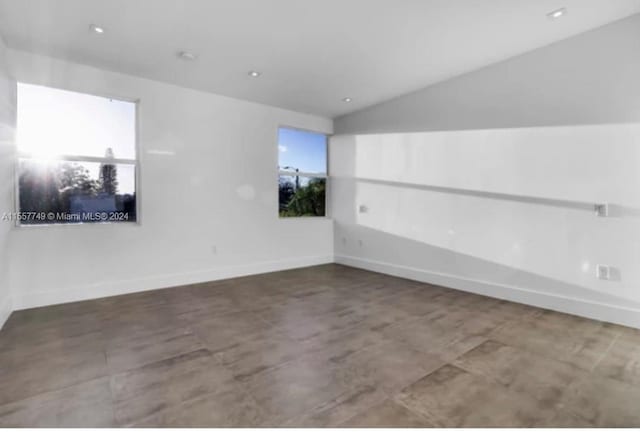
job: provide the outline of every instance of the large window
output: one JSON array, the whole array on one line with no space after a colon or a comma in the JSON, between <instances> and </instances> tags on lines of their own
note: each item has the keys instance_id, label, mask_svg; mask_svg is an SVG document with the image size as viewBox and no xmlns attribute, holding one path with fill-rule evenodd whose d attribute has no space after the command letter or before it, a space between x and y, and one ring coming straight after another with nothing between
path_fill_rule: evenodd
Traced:
<instances>
[{"instance_id":1,"label":"large window","mask_svg":"<svg viewBox=\"0 0 640 435\"><path fill-rule=\"evenodd\" d=\"M137 222L136 178L137 174L136 135L136 103L27 84L18 83L17 122L17 207L16 220L22 224L35 225L98 222Z\"/></svg>"},{"instance_id":2,"label":"large window","mask_svg":"<svg viewBox=\"0 0 640 435\"><path fill-rule=\"evenodd\" d=\"M326 200L327 154L327 135L289 128L280 128L278 145L279 163L279 213L281 217L325 216Z\"/></svg>"}]
</instances>

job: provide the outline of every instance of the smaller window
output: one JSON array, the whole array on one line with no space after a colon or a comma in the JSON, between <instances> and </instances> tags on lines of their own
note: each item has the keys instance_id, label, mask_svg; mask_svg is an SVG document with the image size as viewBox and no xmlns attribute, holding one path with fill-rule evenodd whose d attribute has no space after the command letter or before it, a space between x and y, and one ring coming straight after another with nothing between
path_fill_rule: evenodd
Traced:
<instances>
[{"instance_id":1,"label":"smaller window","mask_svg":"<svg viewBox=\"0 0 640 435\"><path fill-rule=\"evenodd\" d=\"M326 216L327 144L327 135L289 128L280 128L278 145L279 165L279 217Z\"/></svg>"}]
</instances>

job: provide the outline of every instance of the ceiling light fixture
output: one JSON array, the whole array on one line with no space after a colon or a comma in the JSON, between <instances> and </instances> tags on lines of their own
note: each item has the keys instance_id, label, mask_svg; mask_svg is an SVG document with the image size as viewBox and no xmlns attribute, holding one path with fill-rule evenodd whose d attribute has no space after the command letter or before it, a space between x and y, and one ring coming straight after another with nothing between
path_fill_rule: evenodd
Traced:
<instances>
[{"instance_id":1,"label":"ceiling light fixture","mask_svg":"<svg viewBox=\"0 0 640 435\"><path fill-rule=\"evenodd\" d=\"M181 51L177 53L178 58L188 61L194 61L197 59L197 55L196 55L193 53L186 51Z\"/></svg>"},{"instance_id":2,"label":"ceiling light fixture","mask_svg":"<svg viewBox=\"0 0 640 435\"><path fill-rule=\"evenodd\" d=\"M250 71L249 70L248 75L253 78L257 78L261 76L261 73L257 71Z\"/></svg>"},{"instance_id":3,"label":"ceiling light fixture","mask_svg":"<svg viewBox=\"0 0 640 435\"><path fill-rule=\"evenodd\" d=\"M547 17L552 20L554 20L566 15L567 11L567 9L565 8L562 8L555 10L547 14Z\"/></svg>"},{"instance_id":4,"label":"ceiling light fixture","mask_svg":"<svg viewBox=\"0 0 640 435\"><path fill-rule=\"evenodd\" d=\"M352 102L352 98L348 97L346 97L342 99L343 102L348 103Z\"/></svg>"},{"instance_id":5,"label":"ceiling light fixture","mask_svg":"<svg viewBox=\"0 0 640 435\"><path fill-rule=\"evenodd\" d=\"M89 27L90 31L97 34L104 34L105 32L105 28L94 24L91 24Z\"/></svg>"}]
</instances>

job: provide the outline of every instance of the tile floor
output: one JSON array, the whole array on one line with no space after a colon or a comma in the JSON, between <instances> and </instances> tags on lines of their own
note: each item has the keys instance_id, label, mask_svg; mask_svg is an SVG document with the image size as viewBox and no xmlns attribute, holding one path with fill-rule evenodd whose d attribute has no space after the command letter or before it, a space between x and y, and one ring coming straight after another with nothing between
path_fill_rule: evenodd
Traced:
<instances>
[{"instance_id":1,"label":"tile floor","mask_svg":"<svg viewBox=\"0 0 640 435\"><path fill-rule=\"evenodd\" d=\"M442 427L533 427L640 426L640 331L342 266L327 265L15 312L0 333L0 426L165 426Z\"/></svg>"}]
</instances>

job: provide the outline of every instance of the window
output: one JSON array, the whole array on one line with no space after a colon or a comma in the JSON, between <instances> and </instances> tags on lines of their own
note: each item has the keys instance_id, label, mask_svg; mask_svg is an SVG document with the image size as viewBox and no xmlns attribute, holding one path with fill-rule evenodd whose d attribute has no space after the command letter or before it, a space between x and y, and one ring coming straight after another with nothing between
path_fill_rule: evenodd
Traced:
<instances>
[{"instance_id":1,"label":"window","mask_svg":"<svg viewBox=\"0 0 640 435\"><path fill-rule=\"evenodd\" d=\"M18 83L17 131L17 222L30 225L99 222L137 222L136 178L138 171L136 147L136 103L27 84Z\"/></svg>"},{"instance_id":2,"label":"window","mask_svg":"<svg viewBox=\"0 0 640 435\"><path fill-rule=\"evenodd\" d=\"M327 136L323 134L288 128L280 128L278 145L279 165L279 213L280 217L325 216L326 200L327 154Z\"/></svg>"}]
</instances>

